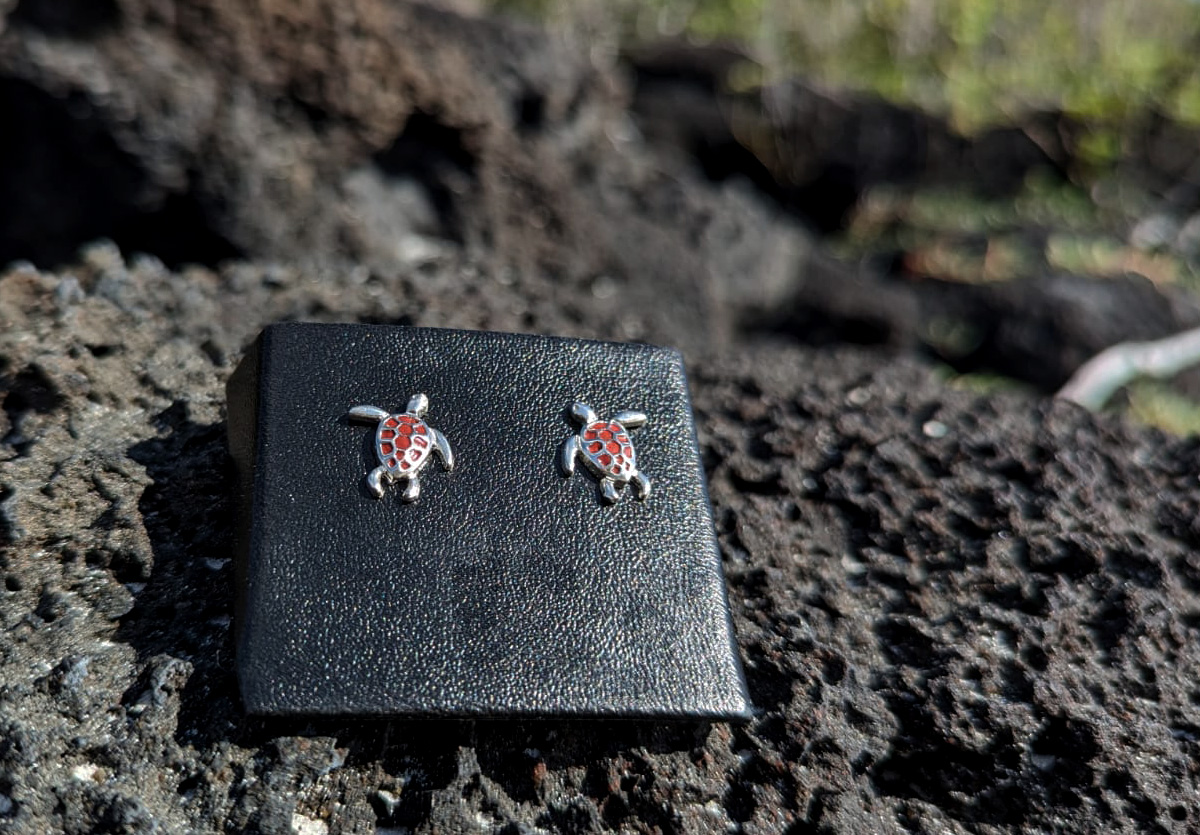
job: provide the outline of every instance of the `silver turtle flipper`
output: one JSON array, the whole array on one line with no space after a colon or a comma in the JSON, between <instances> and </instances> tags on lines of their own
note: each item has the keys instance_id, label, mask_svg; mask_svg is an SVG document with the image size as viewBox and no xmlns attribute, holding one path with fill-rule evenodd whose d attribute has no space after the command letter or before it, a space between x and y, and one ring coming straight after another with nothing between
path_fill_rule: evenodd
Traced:
<instances>
[{"instance_id":1,"label":"silver turtle flipper","mask_svg":"<svg viewBox=\"0 0 1200 835\"><path fill-rule=\"evenodd\" d=\"M632 410L621 411L614 415L612 419L629 429L638 428L647 422L647 416L643 412Z\"/></svg>"},{"instance_id":2,"label":"silver turtle flipper","mask_svg":"<svg viewBox=\"0 0 1200 835\"><path fill-rule=\"evenodd\" d=\"M615 482L609 478L600 478L600 484L602 497L605 502L611 504L616 502L619 498L618 490Z\"/></svg>"},{"instance_id":3,"label":"silver turtle flipper","mask_svg":"<svg viewBox=\"0 0 1200 835\"><path fill-rule=\"evenodd\" d=\"M377 498L381 498L384 493L384 489L382 481L386 474L386 469L383 467L377 467L367 474L366 480L369 491Z\"/></svg>"},{"instance_id":4,"label":"silver turtle flipper","mask_svg":"<svg viewBox=\"0 0 1200 835\"><path fill-rule=\"evenodd\" d=\"M449 443L444 434L438 430L431 427L429 429L432 435L436 450L442 460L443 466L446 471L452 471L454 468L454 456Z\"/></svg>"},{"instance_id":5,"label":"silver turtle flipper","mask_svg":"<svg viewBox=\"0 0 1200 835\"><path fill-rule=\"evenodd\" d=\"M649 479L643 474L639 472L630 480L636 495L638 499L643 501L650 495L651 489L651 484Z\"/></svg>"},{"instance_id":6,"label":"silver turtle flipper","mask_svg":"<svg viewBox=\"0 0 1200 835\"><path fill-rule=\"evenodd\" d=\"M561 472L566 478L574 475L576 458L580 450L578 436L573 435L564 441L560 448L558 461Z\"/></svg>"},{"instance_id":7,"label":"silver turtle flipper","mask_svg":"<svg viewBox=\"0 0 1200 835\"><path fill-rule=\"evenodd\" d=\"M407 482L401 494L401 498L404 502L409 503L416 501L420 494L420 485L419 478L414 476L407 479Z\"/></svg>"},{"instance_id":8,"label":"silver turtle flipper","mask_svg":"<svg viewBox=\"0 0 1200 835\"><path fill-rule=\"evenodd\" d=\"M375 406L363 405L352 407L347 414L353 419L364 421L377 422L385 419L389 416L388 412Z\"/></svg>"}]
</instances>

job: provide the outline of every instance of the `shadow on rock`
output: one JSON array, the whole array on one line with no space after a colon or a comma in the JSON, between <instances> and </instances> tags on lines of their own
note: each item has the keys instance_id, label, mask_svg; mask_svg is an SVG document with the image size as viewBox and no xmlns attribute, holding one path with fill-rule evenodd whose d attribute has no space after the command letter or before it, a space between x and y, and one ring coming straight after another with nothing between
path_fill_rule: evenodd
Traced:
<instances>
[{"instance_id":1,"label":"shadow on rock","mask_svg":"<svg viewBox=\"0 0 1200 835\"><path fill-rule=\"evenodd\" d=\"M215 265L242 252L212 226L207 199L190 182L183 189L169 190L157 183L143 161L122 148L114 132L83 94L75 91L61 97L52 95L27 81L0 75L0 108L6 127L0 137L0 156L7 162L0 171L0 264L24 258L44 267L70 262L82 246L99 237L111 238L123 251L151 253L170 265L193 263Z\"/></svg>"},{"instance_id":2,"label":"shadow on rock","mask_svg":"<svg viewBox=\"0 0 1200 835\"><path fill-rule=\"evenodd\" d=\"M224 424L198 424L187 418L187 405L180 400L155 418L167 435L140 442L129 448L129 456L145 467L152 481L138 503L153 552L153 568L130 613L123 618L116 637L136 649L142 662L149 662L145 676L131 688L125 701L134 703L170 685L171 671L182 662L192 665L181 695L176 735L180 744L202 746L233 735L242 714L236 695L231 624L233 605L233 473L226 454Z\"/></svg>"}]
</instances>

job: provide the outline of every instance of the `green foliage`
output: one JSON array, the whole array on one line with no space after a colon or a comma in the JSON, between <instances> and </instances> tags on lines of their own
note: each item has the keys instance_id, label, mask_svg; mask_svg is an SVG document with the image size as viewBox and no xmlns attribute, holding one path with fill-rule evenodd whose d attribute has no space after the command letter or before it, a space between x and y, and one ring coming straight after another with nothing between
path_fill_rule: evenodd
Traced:
<instances>
[{"instance_id":1,"label":"green foliage","mask_svg":"<svg viewBox=\"0 0 1200 835\"><path fill-rule=\"evenodd\" d=\"M946 115L966 132L1009 122L1032 110L1062 110L1101 127L1083 143L1088 159L1101 164L1117 158L1123 128L1155 112L1188 124L1200 124L1200 63L1194 59L1200 42L1200 4L1183 0L1095 0L1050 4L1041 0L794 0L490 0L498 7L532 14L588 29L607 28L623 43L682 33L698 40L727 39L743 43L764 67L767 79L800 72L821 83L872 91L890 99Z\"/></svg>"},{"instance_id":2,"label":"green foliage","mask_svg":"<svg viewBox=\"0 0 1200 835\"><path fill-rule=\"evenodd\" d=\"M1037 396L1037 392L1028 384L1014 378L998 374L983 372L957 373L945 366L937 375L951 387L972 393L986 395L1009 394L1032 398Z\"/></svg>"},{"instance_id":3,"label":"green foliage","mask_svg":"<svg viewBox=\"0 0 1200 835\"><path fill-rule=\"evenodd\" d=\"M1167 383L1155 381L1141 381L1128 387L1129 414L1137 421L1147 425L1155 426L1169 433L1186 436L1200 433L1200 404L1171 389Z\"/></svg>"}]
</instances>

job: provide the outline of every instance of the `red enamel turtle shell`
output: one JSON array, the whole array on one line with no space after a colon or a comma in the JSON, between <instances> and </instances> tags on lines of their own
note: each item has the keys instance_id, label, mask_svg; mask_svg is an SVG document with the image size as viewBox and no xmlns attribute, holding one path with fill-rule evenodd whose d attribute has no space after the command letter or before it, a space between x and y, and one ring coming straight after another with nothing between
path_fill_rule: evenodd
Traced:
<instances>
[{"instance_id":1,"label":"red enamel turtle shell","mask_svg":"<svg viewBox=\"0 0 1200 835\"><path fill-rule=\"evenodd\" d=\"M634 449L630 438L625 429L615 421L597 420L584 427L580 439L581 446L589 462L599 471L619 482L629 481L637 472Z\"/></svg>"},{"instance_id":2,"label":"red enamel turtle shell","mask_svg":"<svg viewBox=\"0 0 1200 835\"><path fill-rule=\"evenodd\" d=\"M388 417L380 422L376 438L376 451L381 464L391 472L398 475L412 475L420 469L433 447L431 433L426 423L421 419L408 414L397 414Z\"/></svg>"}]
</instances>

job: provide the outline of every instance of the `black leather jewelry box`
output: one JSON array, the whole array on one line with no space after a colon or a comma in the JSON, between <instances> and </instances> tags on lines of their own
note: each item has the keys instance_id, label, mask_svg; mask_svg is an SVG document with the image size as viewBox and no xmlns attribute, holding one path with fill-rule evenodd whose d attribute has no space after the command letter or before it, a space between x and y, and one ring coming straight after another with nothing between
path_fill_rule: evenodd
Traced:
<instances>
[{"instance_id":1,"label":"black leather jewelry box","mask_svg":"<svg viewBox=\"0 0 1200 835\"><path fill-rule=\"evenodd\" d=\"M229 382L229 441L239 472L240 512L236 633L237 668L246 709L261 715L512 717L744 718L750 708L732 631L681 356L667 349L533 336L384 326L283 324L265 329ZM646 413L647 423L629 433L651 492L641 501L629 483L611 505L603 501L596 476L581 464L568 479L558 465L560 446L579 429L567 412L575 401L587 402L604 419L626 409ZM383 482L379 499L368 489L367 474L378 467L376 425L347 419L350 408L367 403L398 414L418 392L429 398L423 421L444 435L454 454L453 472L432 456L420 472L420 497L405 503L400 483Z\"/></svg>"}]
</instances>

